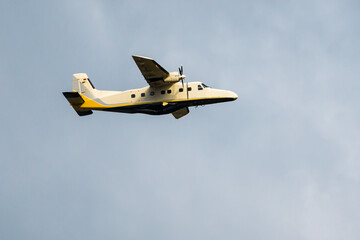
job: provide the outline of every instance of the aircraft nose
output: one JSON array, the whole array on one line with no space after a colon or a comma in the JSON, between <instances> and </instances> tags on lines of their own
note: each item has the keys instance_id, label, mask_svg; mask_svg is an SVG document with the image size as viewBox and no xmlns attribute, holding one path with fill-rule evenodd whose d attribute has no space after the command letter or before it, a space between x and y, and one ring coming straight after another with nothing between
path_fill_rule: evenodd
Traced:
<instances>
[{"instance_id":1,"label":"aircraft nose","mask_svg":"<svg viewBox=\"0 0 360 240\"><path fill-rule=\"evenodd\" d=\"M235 93L233 93L234 97L233 96L234 100L238 99L238 95Z\"/></svg>"},{"instance_id":2,"label":"aircraft nose","mask_svg":"<svg viewBox=\"0 0 360 240\"><path fill-rule=\"evenodd\" d=\"M234 100L236 100L238 97L239 96L235 93L231 91L230 92L230 97Z\"/></svg>"}]
</instances>

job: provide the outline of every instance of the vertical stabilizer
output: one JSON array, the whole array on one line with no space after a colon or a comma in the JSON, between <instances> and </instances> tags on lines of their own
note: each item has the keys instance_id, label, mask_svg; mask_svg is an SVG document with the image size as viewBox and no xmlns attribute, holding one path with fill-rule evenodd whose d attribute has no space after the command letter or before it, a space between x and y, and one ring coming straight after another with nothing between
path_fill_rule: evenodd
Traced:
<instances>
[{"instance_id":1,"label":"vertical stabilizer","mask_svg":"<svg viewBox=\"0 0 360 240\"><path fill-rule=\"evenodd\" d=\"M73 74L73 91L77 92L83 95L92 99L96 98L96 90L94 86L91 82L86 73L75 73L77 74Z\"/></svg>"}]
</instances>

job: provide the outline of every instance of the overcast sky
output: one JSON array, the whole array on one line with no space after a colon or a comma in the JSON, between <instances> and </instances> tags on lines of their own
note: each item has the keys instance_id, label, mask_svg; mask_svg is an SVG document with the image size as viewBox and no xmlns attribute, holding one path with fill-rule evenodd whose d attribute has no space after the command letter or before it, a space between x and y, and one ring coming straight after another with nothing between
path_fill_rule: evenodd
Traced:
<instances>
[{"instance_id":1,"label":"overcast sky","mask_svg":"<svg viewBox=\"0 0 360 240\"><path fill-rule=\"evenodd\" d=\"M61 1L37 0L32 1L0 0L0 79L1 83L0 186L0 239L48 240L67 239L331 239L360 239L360 109L360 2L355 0L253 1L156 1L133 0L129 1L65 0ZM201 81L212 87L231 90L239 95L238 101L190 109L190 114L178 120L171 115L156 116L99 112L85 117L78 117L61 93L72 89L72 73L86 72L99 90L123 90L147 86L131 55L151 56L168 71L176 71L181 63L188 81Z\"/></svg>"}]
</instances>

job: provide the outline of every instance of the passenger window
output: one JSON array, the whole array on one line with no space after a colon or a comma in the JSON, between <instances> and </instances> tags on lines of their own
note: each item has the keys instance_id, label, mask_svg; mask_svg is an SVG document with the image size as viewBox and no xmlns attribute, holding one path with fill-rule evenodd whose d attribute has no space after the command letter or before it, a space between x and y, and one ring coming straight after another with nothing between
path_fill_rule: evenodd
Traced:
<instances>
[{"instance_id":1,"label":"passenger window","mask_svg":"<svg viewBox=\"0 0 360 240\"><path fill-rule=\"evenodd\" d=\"M150 96L154 96L156 94L153 92L154 91L150 92Z\"/></svg>"},{"instance_id":2,"label":"passenger window","mask_svg":"<svg viewBox=\"0 0 360 240\"><path fill-rule=\"evenodd\" d=\"M165 94L165 90L161 90L161 94Z\"/></svg>"},{"instance_id":3,"label":"passenger window","mask_svg":"<svg viewBox=\"0 0 360 240\"><path fill-rule=\"evenodd\" d=\"M141 97L145 97L145 93L141 93Z\"/></svg>"},{"instance_id":4,"label":"passenger window","mask_svg":"<svg viewBox=\"0 0 360 240\"><path fill-rule=\"evenodd\" d=\"M198 90L203 90L202 86L200 85L198 85Z\"/></svg>"},{"instance_id":5,"label":"passenger window","mask_svg":"<svg viewBox=\"0 0 360 240\"><path fill-rule=\"evenodd\" d=\"M187 90L190 91L193 89L190 87L188 87Z\"/></svg>"},{"instance_id":6,"label":"passenger window","mask_svg":"<svg viewBox=\"0 0 360 240\"><path fill-rule=\"evenodd\" d=\"M135 94L131 94L131 98L135 98Z\"/></svg>"},{"instance_id":7,"label":"passenger window","mask_svg":"<svg viewBox=\"0 0 360 240\"><path fill-rule=\"evenodd\" d=\"M168 91L167 89L167 93L170 94L171 92L170 88Z\"/></svg>"},{"instance_id":8,"label":"passenger window","mask_svg":"<svg viewBox=\"0 0 360 240\"><path fill-rule=\"evenodd\" d=\"M183 88L179 88L179 92L183 92Z\"/></svg>"}]
</instances>

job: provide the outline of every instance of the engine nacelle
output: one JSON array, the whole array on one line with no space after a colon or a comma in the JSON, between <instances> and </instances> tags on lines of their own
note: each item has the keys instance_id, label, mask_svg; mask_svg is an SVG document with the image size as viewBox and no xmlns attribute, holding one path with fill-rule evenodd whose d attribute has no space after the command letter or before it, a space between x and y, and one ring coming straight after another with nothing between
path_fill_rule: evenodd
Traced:
<instances>
[{"instance_id":1,"label":"engine nacelle","mask_svg":"<svg viewBox=\"0 0 360 240\"><path fill-rule=\"evenodd\" d=\"M168 82L173 83L180 81L180 80L185 78L186 77L185 75L181 75L177 72L170 72L168 76L168 78L167 76L164 80L164 82Z\"/></svg>"}]
</instances>

